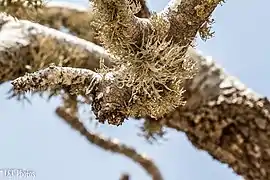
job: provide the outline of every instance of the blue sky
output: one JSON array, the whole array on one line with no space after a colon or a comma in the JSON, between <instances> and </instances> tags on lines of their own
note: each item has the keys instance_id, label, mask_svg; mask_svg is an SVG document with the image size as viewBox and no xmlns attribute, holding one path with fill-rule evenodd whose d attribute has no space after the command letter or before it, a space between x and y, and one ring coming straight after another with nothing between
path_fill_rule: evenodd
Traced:
<instances>
[{"instance_id":1,"label":"blue sky","mask_svg":"<svg viewBox=\"0 0 270 180\"><path fill-rule=\"evenodd\" d=\"M118 179L122 172L129 172L134 180L150 179L142 169L127 158L104 151L90 144L76 132L72 130L58 118L54 115L54 110L60 100L56 98L49 102L38 97L32 97L32 105L20 103L14 100L6 100L7 94L10 84L0 85L0 107L1 111L0 126L0 145L1 149L0 158L0 168L20 168L31 169L35 171L37 180L63 180ZM234 1L230 0L215 11L214 15L216 22L213 28L216 32L215 37L206 42L198 41L198 49L202 50L204 55L210 55L230 73L238 77L243 82L259 93L269 96L269 89L268 78L270 62L266 60L270 58L268 43L270 39L268 35L270 28L269 22L270 15L269 11L270 1L248 1L242 0ZM108 136L115 137L152 157L164 174L165 179L172 180L236 180L240 179L227 166L212 159L207 153L195 149L187 140L184 134L170 130L167 136L168 141L164 141L159 144L151 145L147 144L144 139L137 136L139 130L136 123L131 121L118 128L105 125L101 125L93 131L101 132ZM159 11L167 4L168 0L149 0L149 5L152 10ZM72 0L71 2L86 5L87 0ZM94 126L89 123L90 128Z\"/></svg>"}]
</instances>

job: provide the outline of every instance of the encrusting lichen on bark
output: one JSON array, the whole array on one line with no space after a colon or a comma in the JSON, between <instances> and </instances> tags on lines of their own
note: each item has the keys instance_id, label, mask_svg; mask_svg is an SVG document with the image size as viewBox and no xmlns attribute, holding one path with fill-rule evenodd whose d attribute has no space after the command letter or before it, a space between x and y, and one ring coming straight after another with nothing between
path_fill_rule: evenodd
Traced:
<instances>
[{"instance_id":1,"label":"encrusting lichen on bark","mask_svg":"<svg viewBox=\"0 0 270 180\"><path fill-rule=\"evenodd\" d=\"M18 20L4 13L0 13L0 22L1 26L0 41L0 82L14 79L22 75L27 72L30 73L49 66L52 63L58 66L67 66L81 68L88 68L92 70L100 67L100 59L103 59L105 65L110 66L109 56L102 47L98 46L95 44L68 34L31 22L23 20Z\"/></svg>"},{"instance_id":2,"label":"encrusting lichen on bark","mask_svg":"<svg viewBox=\"0 0 270 180\"><path fill-rule=\"evenodd\" d=\"M221 70L215 63L201 57L195 52L192 53L189 44L196 34L208 20L211 13L220 1L188 0L178 1L177 8L179 14L173 14L174 12L167 9L168 14L154 14L148 19L143 19L142 22L146 22L146 27L150 27L150 31L145 31L144 38L138 38L138 45L144 45L148 43L157 49L164 42L168 43L170 48L174 43L183 48L182 56L187 55L197 62L199 69L196 75L191 79L187 79L183 85L185 90L182 95L182 100L186 102L185 106L181 106L161 119L152 119L148 117L145 118L145 128L151 133L155 133L161 131L163 126L185 132L190 141L199 149L205 150L215 158L222 162L227 163L237 173L241 175L247 180L268 180L270 176L269 167L270 158L269 129L270 119L269 115L270 109L269 100L249 91L248 88L240 86L237 80L233 79ZM151 64L152 59L142 58L146 55L153 54L154 50L150 50L143 46L132 46L131 51L127 48L120 52L114 54L114 56L121 57L121 53L127 54L126 57L137 57L135 58L118 59L120 64L121 60L126 61L125 66L118 67L114 67L117 71L113 72L113 69L103 69L99 72L107 75L107 77L95 86L93 104L93 108L97 116L102 123L107 120L112 124L119 125L127 115L126 111L129 107L127 103L130 99L132 92L132 88L121 88L120 78L121 73L134 63ZM162 38L149 41L156 35L162 37L166 37L164 41ZM13 79L15 75L2 80L5 81ZM8 59L4 56L1 56L3 61ZM160 51L164 57L166 51ZM150 53L148 54L143 51L147 49ZM136 54L142 50L144 54ZM179 28L183 27L183 33ZM185 38L186 35L192 39ZM2 74L9 74L9 71ZM187 46L180 46L184 44Z\"/></svg>"},{"instance_id":3,"label":"encrusting lichen on bark","mask_svg":"<svg viewBox=\"0 0 270 180\"><path fill-rule=\"evenodd\" d=\"M113 82L109 82L116 87L107 87L100 85L103 89L99 89L103 94L105 98L115 93L114 91L126 91L127 97L118 99L119 104L125 104L124 108L119 109L121 118L131 116L139 117L149 116L153 118L159 118L172 111L179 106L184 105L184 101L182 97L184 90L184 82L194 76L197 69L196 64L185 52L186 46L180 46L178 43L168 39L168 34L171 28L171 22L158 14L154 14L148 19L139 18L134 15L141 9L138 3L131 3L127 0L119 1L101 1L97 0L93 2L94 16L97 17L102 24L95 27L100 30L99 36L103 45L109 53L115 57L113 63L116 65L111 68L99 69L99 73L104 75L112 73L114 77ZM101 106L111 112L116 111L112 114L119 114L115 109L114 105L108 109L102 106L108 106L105 100L98 99L99 103L104 102ZM107 7L105 12L103 6ZM133 30L139 33L134 34ZM113 91L106 90L112 88ZM102 119L98 114L98 118ZM115 98L115 103L118 101ZM106 116L107 120L110 117ZM28 65L31 69L33 67Z\"/></svg>"},{"instance_id":4,"label":"encrusting lichen on bark","mask_svg":"<svg viewBox=\"0 0 270 180\"><path fill-rule=\"evenodd\" d=\"M187 47L186 45L191 43L194 39L199 30L205 33L201 33L204 40L214 35L210 31L209 23L214 22L209 19L212 13L218 5L224 2L224 0L171 0L167 7L163 11L159 13L163 18L167 19L170 23L175 25L170 27L169 33L169 38L183 46Z\"/></svg>"},{"instance_id":5,"label":"encrusting lichen on bark","mask_svg":"<svg viewBox=\"0 0 270 180\"><path fill-rule=\"evenodd\" d=\"M51 66L42 70L29 74L27 74L14 80L12 84L16 93L31 91L42 91L64 89L71 94L83 94L87 95L91 93L92 90L95 86L103 77L99 74L87 69L78 68L64 67L57 67L51 65Z\"/></svg>"}]
</instances>

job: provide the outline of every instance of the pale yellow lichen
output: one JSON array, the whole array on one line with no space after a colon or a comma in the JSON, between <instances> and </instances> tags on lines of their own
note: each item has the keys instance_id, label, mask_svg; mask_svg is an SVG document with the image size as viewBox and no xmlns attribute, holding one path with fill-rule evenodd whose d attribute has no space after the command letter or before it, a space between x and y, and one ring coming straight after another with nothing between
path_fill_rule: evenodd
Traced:
<instances>
[{"instance_id":1,"label":"pale yellow lichen","mask_svg":"<svg viewBox=\"0 0 270 180\"><path fill-rule=\"evenodd\" d=\"M131 37L122 35L124 31L132 25L131 21L133 16L132 12L125 9L116 9L119 4L118 5L109 7L105 10L112 12L111 16L108 12L102 12L107 15L97 14L102 24L99 35L106 49L116 58L114 63L117 65L113 68L99 70L103 73L115 72L115 78L120 87L126 87L130 89L132 94L127 112L130 116L150 116L154 118L162 117L163 115L184 104L182 96L184 91L183 86L184 81L193 77L196 71L196 66L192 59L186 56L183 50L184 48L166 38L170 27L170 23L157 14L153 14L150 20L152 27L152 32L149 34L142 37L136 41ZM119 13L119 17L115 14L113 12ZM101 4L97 4L94 6L98 6ZM111 17L113 14L116 17Z\"/></svg>"}]
</instances>

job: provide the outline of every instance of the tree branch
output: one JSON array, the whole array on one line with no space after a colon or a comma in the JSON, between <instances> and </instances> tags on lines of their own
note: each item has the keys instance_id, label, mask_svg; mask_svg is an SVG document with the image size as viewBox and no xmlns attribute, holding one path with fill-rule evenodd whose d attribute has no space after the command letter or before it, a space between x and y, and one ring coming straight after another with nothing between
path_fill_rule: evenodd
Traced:
<instances>
[{"instance_id":1,"label":"tree branch","mask_svg":"<svg viewBox=\"0 0 270 180\"><path fill-rule=\"evenodd\" d=\"M64 27L68 29L70 33L74 34L79 37L90 41L96 43L94 37L96 32L91 25L91 23L94 19L93 14L90 8L85 8L72 3L54 2L47 2L40 6L37 10L30 7L21 8L20 6L16 5L10 5L6 8L0 9L9 14L13 16L18 17L21 19L28 20L47 26L54 28L59 30Z\"/></svg>"},{"instance_id":2,"label":"tree branch","mask_svg":"<svg viewBox=\"0 0 270 180\"><path fill-rule=\"evenodd\" d=\"M151 14L148 7L147 6L146 0L131 0L135 3L139 2L139 3L141 7L140 11L134 15L140 18L149 18Z\"/></svg>"},{"instance_id":3,"label":"tree branch","mask_svg":"<svg viewBox=\"0 0 270 180\"><path fill-rule=\"evenodd\" d=\"M0 67L0 83L3 82L14 79L22 75L26 72L34 72L44 67L48 67L52 62L56 65L63 66L81 67L93 70L100 67L100 60L103 59L105 66L112 66L111 58L107 52L101 47L85 40L76 37L41 25L24 20L17 20L3 13L0 13Z\"/></svg>"},{"instance_id":4,"label":"tree branch","mask_svg":"<svg viewBox=\"0 0 270 180\"><path fill-rule=\"evenodd\" d=\"M2 10L13 16L18 17L21 19L25 19L33 21L37 23L51 27L56 29L60 29L64 27L68 29L70 33L75 35L79 37L97 44L99 43L95 36L97 32L91 24L94 22L95 18L93 14L91 6L88 8L82 7L72 3L60 2L52 2L47 2L45 3L37 9L34 9L30 7L26 7L22 8L17 5L9 5L7 9L7 7L0 8ZM137 17L142 18L146 18L150 17L150 12L146 4L145 0L133 0L133 2L137 4L139 2L141 8L139 12L134 15Z\"/></svg>"},{"instance_id":5,"label":"tree branch","mask_svg":"<svg viewBox=\"0 0 270 180\"><path fill-rule=\"evenodd\" d=\"M77 131L82 135L90 142L107 151L111 151L112 152L121 154L129 158L135 162L141 165L145 170L152 178L154 180L163 180L163 178L159 170L154 163L149 159L143 155L137 153L135 149L128 147L125 145L113 140L103 138L99 135L92 133L91 133L85 128L83 124L78 118L73 116L68 113L68 111L63 108L59 107L56 111L56 112L60 118L61 116L63 120L70 125L73 129Z\"/></svg>"},{"instance_id":6,"label":"tree branch","mask_svg":"<svg viewBox=\"0 0 270 180\"><path fill-rule=\"evenodd\" d=\"M90 6L90 8L86 8L78 6L74 4L70 3L63 4L63 2L49 2L43 7L38 10L34 21L43 25L47 25L48 26L59 30L64 27L68 29L71 34L83 39L87 40L96 44L98 44L98 42L96 38L95 39L96 31L92 25L91 25L94 20L93 12L92 11ZM17 17L21 17L16 15L15 15Z\"/></svg>"},{"instance_id":7,"label":"tree branch","mask_svg":"<svg viewBox=\"0 0 270 180\"><path fill-rule=\"evenodd\" d=\"M102 76L90 70L86 69L82 69L66 67L61 67L51 66L49 67L30 74L27 74L12 81L12 83L15 92L19 93L29 91L43 91L50 90L52 91L60 89L68 89L69 94L79 94L88 95L100 80L101 82Z\"/></svg>"},{"instance_id":8,"label":"tree branch","mask_svg":"<svg viewBox=\"0 0 270 180\"><path fill-rule=\"evenodd\" d=\"M125 173L126 174L123 174L121 175L120 180L130 180L130 176L129 175Z\"/></svg>"},{"instance_id":9,"label":"tree branch","mask_svg":"<svg viewBox=\"0 0 270 180\"><path fill-rule=\"evenodd\" d=\"M200 70L192 80L185 81L185 90L184 97L187 102L184 107L180 107L170 115L166 116L162 122L169 127L185 132L196 147L206 150L214 157L222 162L229 164L234 170L237 173L244 176L247 180L251 180L255 179L264 180L270 179L269 165L270 163L270 145L268 141L269 137L269 101L253 92L246 93L248 89L242 86L239 81L228 75L212 61L203 58L195 52L192 48L188 48L187 54L197 61ZM110 101L109 97L115 98L113 102L119 102L119 99L126 97L123 91L118 94L102 94ZM19 38L22 45L24 43L23 38ZM110 117L116 114L110 113L106 114ZM26 54L20 54L22 58ZM4 75L10 72L3 72ZM101 109L106 109L106 105L105 107ZM191 12L194 12L194 8Z\"/></svg>"},{"instance_id":10,"label":"tree branch","mask_svg":"<svg viewBox=\"0 0 270 180\"><path fill-rule=\"evenodd\" d=\"M93 0L92 4L96 21L95 26L98 32L98 37L105 49L109 50L114 55L120 55L113 52L120 48L125 50L130 49L136 50L135 45L140 46L139 42L141 42L144 35L151 31L151 25L148 19L134 16L141 11L141 7L133 1L121 0Z\"/></svg>"},{"instance_id":11,"label":"tree branch","mask_svg":"<svg viewBox=\"0 0 270 180\"><path fill-rule=\"evenodd\" d=\"M160 121L165 125L171 128L185 132L195 147L206 151L216 159L223 163L227 163L237 174L241 175L247 180L255 180L253 179L263 180L270 179L270 143L268 139L270 138L270 103L268 99L261 96L246 87L237 79L225 73L223 69L218 66L211 58L206 59L197 54L196 58L201 62L201 70L194 79L186 84L187 90L185 94L187 102L184 107L180 107L175 111Z\"/></svg>"},{"instance_id":12,"label":"tree branch","mask_svg":"<svg viewBox=\"0 0 270 180\"><path fill-rule=\"evenodd\" d=\"M171 0L164 10L160 13L163 18L167 19L170 23L170 28L168 32L169 37L173 39L173 41L178 43L182 46L188 47L195 37L197 32L201 27L208 19L212 13L219 3L224 0Z\"/></svg>"}]
</instances>

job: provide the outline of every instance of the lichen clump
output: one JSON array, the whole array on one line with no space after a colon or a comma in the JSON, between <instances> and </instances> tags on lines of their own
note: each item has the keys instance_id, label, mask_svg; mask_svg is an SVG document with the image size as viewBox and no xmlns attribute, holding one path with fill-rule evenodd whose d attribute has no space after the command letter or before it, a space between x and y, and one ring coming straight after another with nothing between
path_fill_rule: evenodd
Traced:
<instances>
[{"instance_id":1,"label":"lichen clump","mask_svg":"<svg viewBox=\"0 0 270 180\"><path fill-rule=\"evenodd\" d=\"M96 12L96 16L99 20L99 33L98 35L105 48L115 57L115 64L117 65L112 68L102 69L102 73L114 72L116 82L121 87L125 87L130 88L132 93L126 113L131 116L140 117L149 116L153 118L158 118L163 116L177 107L185 103L183 99L184 87L185 80L192 78L195 74L197 69L194 61L186 55L184 51L186 48L180 46L168 38L168 31L170 27L170 23L157 14L153 14L149 20L152 28L150 34L143 34L140 39L136 39L139 30L133 28L134 20L143 21L143 19L138 20L134 15L134 10L137 7L129 7L134 5L124 0L119 6L120 1L116 1L112 0L101 3L95 3ZM130 29L134 29L133 37L130 34ZM122 5L124 1L126 4Z\"/></svg>"},{"instance_id":2,"label":"lichen clump","mask_svg":"<svg viewBox=\"0 0 270 180\"><path fill-rule=\"evenodd\" d=\"M36 11L44 6L44 4L43 0L0 0L0 12L4 12L3 11L11 15L14 15L21 18L22 19L29 19L33 18L33 19L38 15Z\"/></svg>"}]
</instances>

